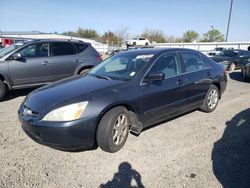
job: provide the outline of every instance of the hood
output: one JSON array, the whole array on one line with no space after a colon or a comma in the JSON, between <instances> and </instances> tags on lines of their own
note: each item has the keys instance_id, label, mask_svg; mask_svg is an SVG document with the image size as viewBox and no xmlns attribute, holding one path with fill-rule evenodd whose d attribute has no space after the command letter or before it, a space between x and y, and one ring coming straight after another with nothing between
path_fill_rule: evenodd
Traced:
<instances>
[{"instance_id":1,"label":"hood","mask_svg":"<svg viewBox=\"0 0 250 188\"><path fill-rule=\"evenodd\" d=\"M29 94L24 104L33 111L41 113L47 111L55 106L60 106L77 102L88 100L93 96L93 92L106 88L122 83L122 81L100 79L95 77L89 76L81 77L82 76L72 77L71 78L59 81L40 88L36 90Z\"/></svg>"}]
</instances>

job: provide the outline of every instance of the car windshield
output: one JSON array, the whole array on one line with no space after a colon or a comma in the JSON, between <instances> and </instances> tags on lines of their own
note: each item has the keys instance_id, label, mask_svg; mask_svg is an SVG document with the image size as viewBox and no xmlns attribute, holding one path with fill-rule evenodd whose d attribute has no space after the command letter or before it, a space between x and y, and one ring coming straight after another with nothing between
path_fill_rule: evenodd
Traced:
<instances>
[{"instance_id":1,"label":"car windshield","mask_svg":"<svg viewBox=\"0 0 250 188\"><path fill-rule=\"evenodd\" d=\"M0 49L0 58L6 55L16 49L20 47L22 45L18 45L12 44L14 45L11 45L7 47Z\"/></svg>"},{"instance_id":2,"label":"car windshield","mask_svg":"<svg viewBox=\"0 0 250 188\"><path fill-rule=\"evenodd\" d=\"M148 54L128 53L121 53L119 54L111 57L107 59L103 62L91 70L89 73L90 76L94 76L98 78L106 79L111 80L118 80L127 81L131 79L145 66L154 55L155 54Z\"/></svg>"},{"instance_id":3,"label":"car windshield","mask_svg":"<svg viewBox=\"0 0 250 188\"><path fill-rule=\"evenodd\" d=\"M239 51L225 50L224 50L220 52L219 51L218 56L226 56L233 57L237 57L239 53Z\"/></svg>"}]
</instances>

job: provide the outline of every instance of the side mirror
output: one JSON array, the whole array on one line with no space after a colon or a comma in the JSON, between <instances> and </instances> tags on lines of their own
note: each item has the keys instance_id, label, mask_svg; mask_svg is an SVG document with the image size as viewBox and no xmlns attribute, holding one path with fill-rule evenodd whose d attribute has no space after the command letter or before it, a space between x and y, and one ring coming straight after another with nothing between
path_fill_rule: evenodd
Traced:
<instances>
[{"instance_id":1,"label":"side mirror","mask_svg":"<svg viewBox=\"0 0 250 188\"><path fill-rule=\"evenodd\" d=\"M160 81L165 79L165 74L163 73L151 73L153 74L149 74L144 78L144 82L147 82L145 83L155 81Z\"/></svg>"},{"instance_id":2,"label":"side mirror","mask_svg":"<svg viewBox=\"0 0 250 188\"><path fill-rule=\"evenodd\" d=\"M11 56L13 60L18 60L22 59L22 55L21 54L17 52L17 53L12 54L12 56Z\"/></svg>"}]
</instances>

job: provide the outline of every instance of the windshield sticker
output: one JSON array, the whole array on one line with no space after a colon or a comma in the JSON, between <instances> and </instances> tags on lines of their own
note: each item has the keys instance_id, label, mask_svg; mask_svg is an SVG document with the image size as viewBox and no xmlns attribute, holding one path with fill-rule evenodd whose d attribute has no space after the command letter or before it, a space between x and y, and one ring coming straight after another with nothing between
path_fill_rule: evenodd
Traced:
<instances>
[{"instance_id":1,"label":"windshield sticker","mask_svg":"<svg viewBox=\"0 0 250 188\"><path fill-rule=\"evenodd\" d=\"M136 72L131 72L129 76L131 76L131 77L135 75Z\"/></svg>"},{"instance_id":2,"label":"windshield sticker","mask_svg":"<svg viewBox=\"0 0 250 188\"><path fill-rule=\"evenodd\" d=\"M138 59L143 59L150 58L154 56L154 54L149 54L145 55L139 55L135 58Z\"/></svg>"}]
</instances>

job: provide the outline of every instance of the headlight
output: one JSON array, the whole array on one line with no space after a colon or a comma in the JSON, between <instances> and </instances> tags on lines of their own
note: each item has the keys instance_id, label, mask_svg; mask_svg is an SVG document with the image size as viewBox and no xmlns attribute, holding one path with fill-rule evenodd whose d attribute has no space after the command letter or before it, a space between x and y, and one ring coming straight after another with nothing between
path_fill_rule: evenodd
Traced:
<instances>
[{"instance_id":1,"label":"headlight","mask_svg":"<svg viewBox=\"0 0 250 188\"><path fill-rule=\"evenodd\" d=\"M88 103L87 101L83 102L71 104L63 107L58 108L54 110L53 110L46 115L45 116L42 120L45 121L69 121L76 120L82 117L82 115Z\"/></svg>"}]
</instances>

